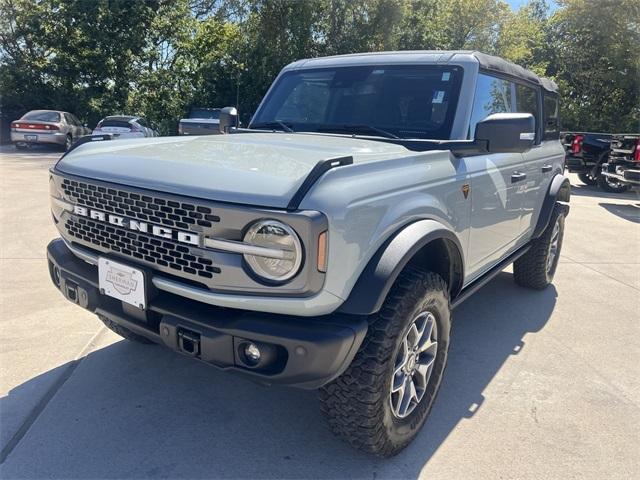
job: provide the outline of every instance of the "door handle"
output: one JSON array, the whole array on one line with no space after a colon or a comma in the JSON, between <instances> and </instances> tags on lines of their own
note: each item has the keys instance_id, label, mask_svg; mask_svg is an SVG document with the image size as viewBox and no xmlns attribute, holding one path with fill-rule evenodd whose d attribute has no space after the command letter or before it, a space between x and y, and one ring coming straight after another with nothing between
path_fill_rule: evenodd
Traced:
<instances>
[{"instance_id":1,"label":"door handle","mask_svg":"<svg viewBox=\"0 0 640 480\"><path fill-rule=\"evenodd\" d=\"M541 169L542 171L542 173L547 173L552 171L553 167L552 165L546 164L547 165L543 165Z\"/></svg>"},{"instance_id":2,"label":"door handle","mask_svg":"<svg viewBox=\"0 0 640 480\"><path fill-rule=\"evenodd\" d=\"M516 183L525 180L527 176L526 173L514 172L511 176L511 183Z\"/></svg>"}]
</instances>

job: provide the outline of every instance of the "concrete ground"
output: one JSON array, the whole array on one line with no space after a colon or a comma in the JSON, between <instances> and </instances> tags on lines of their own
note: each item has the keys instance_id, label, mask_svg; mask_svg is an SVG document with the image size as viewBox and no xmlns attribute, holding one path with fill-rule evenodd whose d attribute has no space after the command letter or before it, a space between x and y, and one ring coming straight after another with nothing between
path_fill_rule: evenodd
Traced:
<instances>
[{"instance_id":1,"label":"concrete ground","mask_svg":"<svg viewBox=\"0 0 640 480\"><path fill-rule=\"evenodd\" d=\"M608 195L575 179L562 256L554 285L541 293L516 288L508 271L500 275L455 312L450 360L442 389L427 424L415 442L397 457L384 460L361 454L333 437L322 422L315 392L262 387L182 357L160 347L137 345L118 339L93 316L66 302L50 283L45 262L45 246L55 234L48 209L47 171L60 153L41 151L18 153L6 147L0 153L0 404L1 478L525 478L640 478L640 200L636 194Z\"/></svg>"}]
</instances>

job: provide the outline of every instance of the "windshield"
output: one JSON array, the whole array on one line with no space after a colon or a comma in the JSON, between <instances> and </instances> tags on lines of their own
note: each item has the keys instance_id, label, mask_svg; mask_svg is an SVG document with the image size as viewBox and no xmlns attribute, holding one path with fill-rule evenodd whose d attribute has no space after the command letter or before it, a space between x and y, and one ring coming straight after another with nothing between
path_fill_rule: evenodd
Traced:
<instances>
[{"instance_id":1,"label":"windshield","mask_svg":"<svg viewBox=\"0 0 640 480\"><path fill-rule=\"evenodd\" d=\"M382 66L363 66L291 71L285 72L271 90L251 124L251 128L268 128L272 129L315 132L356 133L373 136L449 140L460 88L462 68L454 66L420 65L386 65Z\"/></svg>"},{"instance_id":2,"label":"windshield","mask_svg":"<svg viewBox=\"0 0 640 480\"><path fill-rule=\"evenodd\" d=\"M28 120L36 121L53 122L60 122L60 115L58 112L50 111L37 111L35 112L30 112L24 115L21 119Z\"/></svg>"},{"instance_id":3,"label":"windshield","mask_svg":"<svg viewBox=\"0 0 640 480\"><path fill-rule=\"evenodd\" d=\"M219 119L220 111L211 109L194 108L190 112L189 118L196 119Z\"/></svg>"}]
</instances>

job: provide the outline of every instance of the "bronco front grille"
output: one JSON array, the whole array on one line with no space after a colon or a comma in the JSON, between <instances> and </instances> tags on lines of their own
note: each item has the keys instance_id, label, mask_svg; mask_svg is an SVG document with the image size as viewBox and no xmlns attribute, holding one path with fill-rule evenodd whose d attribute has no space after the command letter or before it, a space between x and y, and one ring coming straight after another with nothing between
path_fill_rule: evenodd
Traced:
<instances>
[{"instance_id":1,"label":"bronco front grille","mask_svg":"<svg viewBox=\"0 0 640 480\"><path fill-rule=\"evenodd\" d=\"M100 251L112 252L152 264L158 269L196 281L205 281L220 273L221 269L213 264L212 259L205 257L202 249L181 244L169 239L159 238L143 232L128 230L93 219L71 214L67 218L64 227L68 235L76 242L90 246ZM130 218L168 227L201 232L221 220L213 212L212 208L189 201L161 198L157 195L149 195L101 185L67 179L62 179L61 187L67 200L74 204Z\"/></svg>"},{"instance_id":2,"label":"bronco front grille","mask_svg":"<svg viewBox=\"0 0 640 480\"><path fill-rule=\"evenodd\" d=\"M213 266L213 262L209 259L191 254L188 247L170 242L160 240L138 232L127 231L85 218L77 218L77 220L68 219L65 224L66 231L73 237L100 247L161 266L189 274L212 279L214 273L221 273L220 268Z\"/></svg>"},{"instance_id":3,"label":"bronco front grille","mask_svg":"<svg viewBox=\"0 0 640 480\"><path fill-rule=\"evenodd\" d=\"M67 179L63 179L62 188L65 195L72 201L77 204L102 210L112 213L176 228L189 229L196 225L207 228L211 228L213 223L219 222L220 218L213 214L210 207L199 205L189 202L180 202L126 191Z\"/></svg>"}]
</instances>

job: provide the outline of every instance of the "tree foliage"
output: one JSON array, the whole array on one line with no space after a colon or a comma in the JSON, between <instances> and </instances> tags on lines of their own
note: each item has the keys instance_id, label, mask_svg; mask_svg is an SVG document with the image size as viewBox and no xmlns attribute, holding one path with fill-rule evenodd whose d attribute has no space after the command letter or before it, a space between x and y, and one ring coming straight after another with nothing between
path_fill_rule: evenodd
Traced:
<instances>
[{"instance_id":1,"label":"tree foliage","mask_svg":"<svg viewBox=\"0 0 640 480\"><path fill-rule=\"evenodd\" d=\"M640 5L637 0L560 0L560 6L551 15L545 0L532 0L515 12L502 0L112 0L0 0L0 94L3 114L15 117L32 108L56 108L70 110L92 125L107 114L123 113L144 114L165 133L175 132L177 120L191 106L237 105L246 121L283 65L300 58L368 51L421 49L475 49L501 56L557 80L561 85L566 129L617 131L640 131L640 25Z\"/></svg>"}]
</instances>

